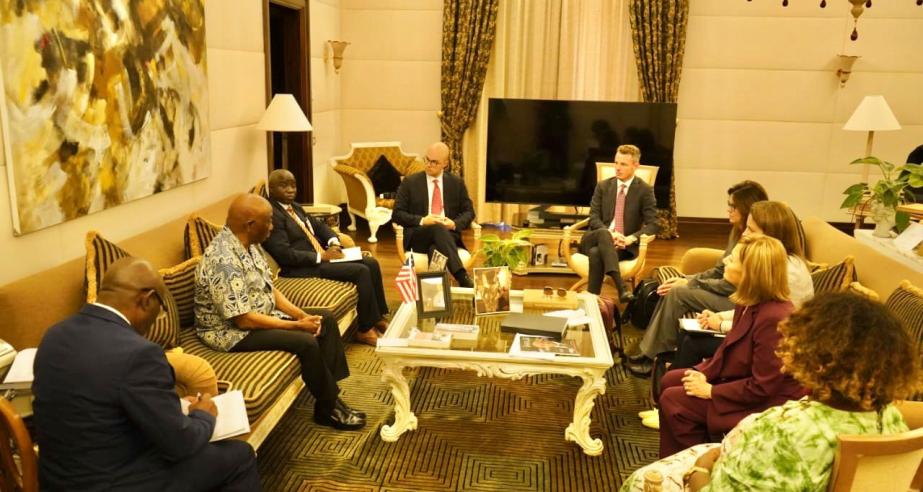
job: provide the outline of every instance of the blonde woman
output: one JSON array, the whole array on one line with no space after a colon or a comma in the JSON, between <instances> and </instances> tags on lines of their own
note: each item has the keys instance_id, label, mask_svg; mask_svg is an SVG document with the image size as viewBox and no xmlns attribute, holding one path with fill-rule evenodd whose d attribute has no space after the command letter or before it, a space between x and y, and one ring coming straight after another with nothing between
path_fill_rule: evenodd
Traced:
<instances>
[{"instance_id":1,"label":"blonde woman","mask_svg":"<svg viewBox=\"0 0 923 492\"><path fill-rule=\"evenodd\" d=\"M730 298L735 304L733 327L716 351L714 357L689 369L670 370L662 379L659 399L660 435L661 439L660 456L665 457L694 445L718 440L746 416L804 395L801 385L790 376L781 374L781 361L775 353L780 336L776 326L793 311L788 285L787 268L788 257L785 248L779 240L764 235L750 235L742 239L725 261L724 279L737 287Z\"/></svg>"}]
</instances>

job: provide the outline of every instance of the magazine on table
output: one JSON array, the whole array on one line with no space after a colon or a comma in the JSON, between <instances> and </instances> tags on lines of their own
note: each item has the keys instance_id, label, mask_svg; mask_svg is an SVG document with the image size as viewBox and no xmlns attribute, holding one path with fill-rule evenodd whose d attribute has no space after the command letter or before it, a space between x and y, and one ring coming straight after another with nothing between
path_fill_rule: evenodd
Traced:
<instances>
[{"instance_id":1,"label":"magazine on table","mask_svg":"<svg viewBox=\"0 0 923 492\"><path fill-rule=\"evenodd\" d=\"M525 357L530 357L546 359L552 359L558 356L581 356L573 340L568 340L556 341L552 338L539 336L525 335L517 333L514 338L510 351L510 355Z\"/></svg>"}]
</instances>

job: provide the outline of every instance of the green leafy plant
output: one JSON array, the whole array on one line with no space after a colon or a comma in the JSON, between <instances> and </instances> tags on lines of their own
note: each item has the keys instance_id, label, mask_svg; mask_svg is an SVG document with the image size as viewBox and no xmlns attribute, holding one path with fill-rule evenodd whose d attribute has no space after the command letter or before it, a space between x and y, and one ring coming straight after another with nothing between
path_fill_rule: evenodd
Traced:
<instances>
[{"instance_id":1,"label":"green leafy plant","mask_svg":"<svg viewBox=\"0 0 923 492\"><path fill-rule=\"evenodd\" d=\"M503 239L495 234L482 235L480 239L480 247L479 254L483 255L485 267L509 266L513 270L525 267L529 261L529 243L526 239L531 235L531 229L522 229L517 231L508 239Z\"/></svg>"},{"instance_id":2,"label":"green leafy plant","mask_svg":"<svg viewBox=\"0 0 923 492\"><path fill-rule=\"evenodd\" d=\"M869 197L870 201L879 203L889 208L894 209L909 197L906 187L923 187L923 165L908 163L902 166L897 166L889 162L881 160L873 156L853 160L850 164L873 165L877 166L881 172L882 176L871 188L868 183L858 183L849 187L843 192L846 197L840 207L852 209L859 205L865 197ZM898 230L902 230L909 225L909 215L902 212L896 212L896 223Z\"/></svg>"}]
</instances>

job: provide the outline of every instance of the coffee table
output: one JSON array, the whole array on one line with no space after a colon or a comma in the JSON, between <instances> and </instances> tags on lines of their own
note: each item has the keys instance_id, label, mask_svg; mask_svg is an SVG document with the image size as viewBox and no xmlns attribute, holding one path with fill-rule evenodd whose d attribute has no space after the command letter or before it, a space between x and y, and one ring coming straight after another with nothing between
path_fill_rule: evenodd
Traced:
<instances>
[{"instance_id":1,"label":"coffee table","mask_svg":"<svg viewBox=\"0 0 923 492\"><path fill-rule=\"evenodd\" d=\"M477 371L478 376L497 377L517 380L530 375L549 374L562 374L581 378L583 383L576 395L572 421L564 431L565 440L576 442L588 456L597 456L603 452L602 440L590 436L591 413L595 398L606 391L605 372L614 364L595 296L587 293L578 294L579 307L585 311L591 321L586 325L570 328L565 338L574 341L581 356L558 356L550 360L512 356L508 353L514 334L501 332L500 324L505 315L474 316L471 288L452 287L453 317L441 321L449 323L476 324L481 328L477 341L453 340L451 347L445 349L392 346L407 338L413 326L423 331L432 331L434 324L430 319L418 323L416 304L405 303L397 310L376 352L383 362L382 380L390 384L395 406L395 419L393 424L383 426L379 434L384 441L394 442L404 433L417 428L418 421L411 409L410 392L403 370L409 367L434 367ZM522 311L522 291L510 291L512 311ZM543 310L525 309L525 313L539 313Z\"/></svg>"}]
</instances>

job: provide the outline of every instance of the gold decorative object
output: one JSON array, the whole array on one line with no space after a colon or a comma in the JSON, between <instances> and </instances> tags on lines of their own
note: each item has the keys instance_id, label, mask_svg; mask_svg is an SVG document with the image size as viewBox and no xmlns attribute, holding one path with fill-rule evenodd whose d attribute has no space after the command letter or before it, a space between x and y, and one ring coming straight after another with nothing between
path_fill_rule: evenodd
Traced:
<instances>
[{"instance_id":1,"label":"gold decorative object","mask_svg":"<svg viewBox=\"0 0 923 492\"><path fill-rule=\"evenodd\" d=\"M851 13L854 19L854 28L850 36L851 41L856 41L858 37L857 25L858 19L863 13L865 8L871 8L873 3L872 0L848 0L849 3L852 4ZM821 0L819 6L824 9L827 5L827 0ZM782 7L787 7L789 4L789 0L782 0ZM916 0L916 6L923 6L923 0ZM748 2L753 0L747 0Z\"/></svg>"},{"instance_id":2,"label":"gold decorative object","mask_svg":"<svg viewBox=\"0 0 923 492\"><path fill-rule=\"evenodd\" d=\"M330 47L332 55L333 64L336 73L339 73L342 66L343 58L343 54L347 46L352 43L343 41L329 40L327 42ZM325 51L325 61L327 59Z\"/></svg>"}]
</instances>

